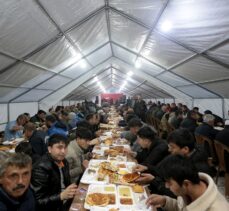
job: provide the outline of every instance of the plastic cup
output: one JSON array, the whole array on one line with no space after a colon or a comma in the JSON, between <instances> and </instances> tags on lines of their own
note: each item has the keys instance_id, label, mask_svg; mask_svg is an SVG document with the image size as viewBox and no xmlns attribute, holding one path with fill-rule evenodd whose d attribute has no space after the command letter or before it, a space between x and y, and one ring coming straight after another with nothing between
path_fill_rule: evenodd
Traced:
<instances>
[{"instance_id":1,"label":"plastic cup","mask_svg":"<svg viewBox=\"0 0 229 211\"><path fill-rule=\"evenodd\" d=\"M69 211L81 211L83 209L82 204L78 203L72 203L72 204Z\"/></svg>"}]
</instances>

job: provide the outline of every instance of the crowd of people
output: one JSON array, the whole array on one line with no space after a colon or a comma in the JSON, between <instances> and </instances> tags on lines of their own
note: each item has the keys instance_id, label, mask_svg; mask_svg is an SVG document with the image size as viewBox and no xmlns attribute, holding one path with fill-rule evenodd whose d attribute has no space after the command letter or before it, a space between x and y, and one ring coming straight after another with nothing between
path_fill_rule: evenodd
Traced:
<instances>
[{"instance_id":1,"label":"crowd of people","mask_svg":"<svg viewBox=\"0 0 229 211\"><path fill-rule=\"evenodd\" d=\"M229 128L229 123L210 111L206 111L202 115L197 108L189 109L185 105L172 103L172 104L151 103L147 105L142 98L138 97L122 105L117 105L116 109L123 118L118 124L123 128L121 136L129 141L131 148L124 152L136 159L138 163L133 169L134 172L140 172L141 176L134 182L141 184L148 184L151 194L146 202L148 206L154 206L168 211L183 210L229 210L229 205L225 197L220 194L213 179L216 173L214 166L210 166L208 160L208 153L204 147L196 144L195 134L200 134L208 137L212 140L216 139L229 146L228 138ZM74 197L79 191L78 184L83 173L88 166L89 161L92 157L92 149L94 145L98 144L101 131L99 127L100 123L108 123L109 111L109 106L99 107L93 103L84 102L84 103L66 107L57 106L55 110L51 108L47 112L40 110L32 117L27 113L19 115L16 121L9 122L6 126L4 140L10 140L23 137L29 142L21 142L16 148L14 153L0 152L0 211L32 211L36 210L51 211L68 211ZM148 121L151 117L159 120L162 126L162 134L161 137L152 123ZM174 128L172 133L167 130L168 123ZM222 131L215 130L214 126L224 127Z\"/></svg>"}]
</instances>

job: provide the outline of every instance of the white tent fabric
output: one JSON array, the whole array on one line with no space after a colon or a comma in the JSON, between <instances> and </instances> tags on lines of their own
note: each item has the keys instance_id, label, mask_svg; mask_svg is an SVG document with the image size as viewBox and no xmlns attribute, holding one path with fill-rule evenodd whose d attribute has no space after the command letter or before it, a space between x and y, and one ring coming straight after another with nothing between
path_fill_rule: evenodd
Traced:
<instances>
[{"instance_id":1,"label":"white tent fabric","mask_svg":"<svg viewBox=\"0 0 229 211\"><path fill-rule=\"evenodd\" d=\"M32 102L45 109L62 101L68 103L90 98L103 92L97 82L93 80L96 75L106 90L118 90L127 78L127 72L133 70L134 74L123 88L123 92L129 97L140 93L146 99L160 99L164 102L184 102L190 106L197 105L202 109L210 108L220 115L227 117L229 92L229 30L229 7L228 0L140 0L47 0L0 0L0 104L1 110L9 114L12 103ZM167 31L163 30L163 25L170 21L171 29ZM6 121L5 116L0 119L0 124Z\"/></svg>"}]
</instances>

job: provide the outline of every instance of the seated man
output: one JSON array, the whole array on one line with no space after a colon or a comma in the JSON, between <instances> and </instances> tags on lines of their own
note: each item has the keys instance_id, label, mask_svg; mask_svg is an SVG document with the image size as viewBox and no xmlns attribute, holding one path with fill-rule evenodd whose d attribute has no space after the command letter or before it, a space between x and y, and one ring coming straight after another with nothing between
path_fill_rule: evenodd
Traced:
<instances>
[{"instance_id":1,"label":"seated man","mask_svg":"<svg viewBox=\"0 0 229 211\"><path fill-rule=\"evenodd\" d=\"M17 117L16 121L12 121L7 123L4 133L4 138L5 142L7 140L9 141L16 138L22 138L23 134L23 126L26 124L27 118L24 114L22 114Z\"/></svg>"},{"instance_id":2,"label":"seated man","mask_svg":"<svg viewBox=\"0 0 229 211\"><path fill-rule=\"evenodd\" d=\"M216 140L220 142L226 146L229 147L229 120L227 120L225 121L225 125L224 129L218 132L215 139ZM229 174L229 153L225 152L225 160L226 170Z\"/></svg>"},{"instance_id":3,"label":"seated man","mask_svg":"<svg viewBox=\"0 0 229 211\"><path fill-rule=\"evenodd\" d=\"M17 211L15 210L23 211L35 211L35 201L34 196L32 192L29 187L30 183L32 163L32 161L30 157L24 154L11 154L3 152L0 152L0 211Z\"/></svg>"},{"instance_id":4,"label":"seated man","mask_svg":"<svg viewBox=\"0 0 229 211\"><path fill-rule=\"evenodd\" d=\"M215 117L213 115L209 114L205 114L203 117L203 124L199 125L195 130L195 134L205 136L212 140L214 140L216 135L217 135L218 131L219 130L214 129L214 123Z\"/></svg>"},{"instance_id":5,"label":"seated man","mask_svg":"<svg viewBox=\"0 0 229 211\"><path fill-rule=\"evenodd\" d=\"M213 176L213 172L208 163L208 157L207 153L204 148L205 147L198 146L196 145L194 137L187 129L179 129L174 131L169 135L169 136L167 140L169 145L169 150L171 154L176 155L174 154L179 154L189 158L193 162L196 167L198 171L203 172L209 174Z\"/></svg>"},{"instance_id":6,"label":"seated man","mask_svg":"<svg viewBox=\"0 0 229 211\"><path fill-rule=\"evenodd\" d=\"M138 143L137 142L137 133L143 125L142 121L138 118L132 118L128 123L128 125L129 131L124 131L121 135L121 137L126 139L130 142L131 146L131 149L136 152L139 151L140 151L140 147Z\"/></svg>"},{"instance_id":7,"label":"seated man","mask_svg":"<svg viewBox=\"0 0 229 211\"><path fill-rule=\"evenodd\" d=\"M97 117L96 113L91 113L89 114L85 117L85 120L83 120L77 123L77 128L81 127L88 128L92 133L93 138L95 138L100 134L96 134L99 133L97 126L98 122L97 121Z\"/></svg>"},{"instance_id":8,"label":"seated man","mask_svg":"<svg viewBox=\"0 0 229 211\"><path fill-rule=\"evenodd\" d=\"M195 140L192 134L186 129L179 129L174 131L169 135L167 140L169 144L169 152L173 155L179 154L188 158L192 161L198 170L198 171L207 173L212 175L213 176L215 172L211 169L209 165L208 166L207 154L204 150L204 149L195 146ZM143 173L137 182L142 183L150 183L150 190L154 193L158 193L162 194L171 195L165 187L161 172L163 171L164 167L164 162L165 164L171 155L170 155L165 158L155 167L148 168L144 166L136 166L135 171L145 171L147 170L151 173Z\"/></svg>"},{"instance_id":9,"label":"seated man","mask_svg":"<svg viewBox=\"0 0 229 211\"><path fill-rule=\"evenodd\" d=\"M195 111L190 111L187 113L187 117L183 119L181 123L180 124L180 128L185 128L189 130L190 132L194 133L195 130L198 125L197 124L197 119L198 117Z\"/></svg>"},{"instance_id":10,"label":"seated man","mask_svg":"<svg viewBox=\"0 0 229 211\"><path fill-rule=\"evenodd\" d=\"M48 115L47 117L46 115L46 120L47 132L48 136L50 136L54 134L60 134L67 137L68 132L67 129L67 128L62 122L58 121L57 120L55 116L53 115Z\"/></svg>"},{"instance_id":11,"label":"seated man","mask_svg":"<svg viewBox=\"0 0 229 211\"><path fill-rule=\"evenodd\" d=\"M156 139L154 131L149 127L148 126L144 126L137 132L138 140L138 144L141 146L142 150L141 152L126 151L128 153L136 158L138 162L139 163L146 166L154 166L161 161L164 157L168 155L168 148L167 144L164 141Z\"/></svg>"},{"instance_id":12,"label":"seated man","mask_svg":"<svg viewBox=\"0 0 229 211\"><path fill-rule=\"evenodd\" d=\"M226 120L225 123L225 125L224 129L218 132L215 138L216 140L229 147L229 137L228 139L229 135L229 120Z\"/></svg>"},{"instance_id":13,"label":"seated man","mask_svg":"<svg viewBox=\"0 0 229 211\"><path fill-rule=\"evenodd\" d=\"M210 176L204 173L200 173L199 174L192 161L180 155L175 155L170 157L167 161L164 166L164 170L163 174L166 181L166 186L178 197L175 199L165 196L153 194L148 198L146 202L148 206L161 207L166 211L178 211L187 210L204 211L209 210L213 211L224 210L229 210L229 204L225 198L221 194L218 190L216 185L213 180Z\"/></svg>"},{"instance_id":14,"label":"seated man","mask_svg":"<svg viewBox=\"0 0 229 211\"><path fill-rule=\"evenodd\" d=\"M49 138L48 145L48 153L43 156L36 164L33 169L32 174L31 184L34 191L37 202L37 206L38 210L45 211L67 211L71 203L71 200L74 196L78 187L74 184L70 184L69 166L67 161L65 157L67 153L67 139L65 136L58 134L54 134Z\"/></svg>"},{"instance_id":15,"label":"seated man","mask_svg":"<svg viewBox=\"0 0 229 211\"><path fill-rule=\"evenodd\" d=\"M23 142L25 141L21 142L16 146L15 151L17 153L23 153L29 156L30 156L30 157L32 160L32 165L34 165L40 158L40 156L36 154L33 154L32 147L30 143L28 142Z\"/></svg>"},{"instance_id":16,"label":"seated man","mask_svg":"<svg viewBox=\"0 0 229 211\"><path fill-rule=\"evenodd\" d=\"M66 157L69 163L70 170L71 182L77 183L81 175L86 168L87 168L89 156L89 153L86 153L89 146L89 143L92 138L92 134L90 130L86 128L77 128L76 131L76 139L70 142L70 143L68 146L68 153Z\"/></svg>"},{"instance_id":17,"label":"seated man","mask_svg":"<svg viewBox=\"0 0 229 211\"><path fill-rule=\"evenodd\" d=\"M45 120L46 112L42 110L39 110L34 116L30 118L30 122L34 123L35 124L37 125L35 126L42 126L45 122Z\"/></svg>"},{"instance_id":18,"label":"seated man","mask_svg":"<svg viewBox=\"0 0 229 211\"><path fill-rule=\"evenodd\" d=\"M224 122L222 118L217 115L213 113L211 112L213 111L208 110L204 111L205 116L206 114L210 114L214 116L215 118L214 122L214 126L218 126L223 127L224 126Z\"/></svg>"},{"instance_id":19,"label":"seated man","mask_svg":"<svg viewBox=\"0 0 229 211\"><path fill-rule=\"evenodd\" d=\"M29 142L31 145L33 154L34 154L41 157L43 155L47 152L47 148L45 144L45 138L46 134L45 132L40 130L36 130L36 125L30 122L26 124L24 128L24 133L25 137Z\"/></svg>"}]
</instances>

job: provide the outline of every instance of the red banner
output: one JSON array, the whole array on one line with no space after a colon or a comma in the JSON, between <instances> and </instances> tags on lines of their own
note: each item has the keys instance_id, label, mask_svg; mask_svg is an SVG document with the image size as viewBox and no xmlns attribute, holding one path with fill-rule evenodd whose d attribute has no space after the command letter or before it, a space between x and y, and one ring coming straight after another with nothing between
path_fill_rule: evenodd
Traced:
<instances>
[{"instance_id":1,"label":"red banner","mask_svg":"<svg viewBox=\"0 0 229 211\"><path fill-rule=\"evenodd\" d=\"M112 101L114 102L120 99L123 95L122 93L105 93L101 94L101 100Z\"/></svg>"}]
</instances>

